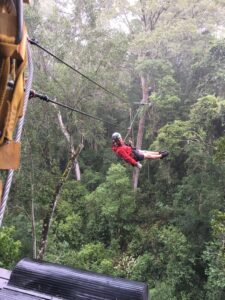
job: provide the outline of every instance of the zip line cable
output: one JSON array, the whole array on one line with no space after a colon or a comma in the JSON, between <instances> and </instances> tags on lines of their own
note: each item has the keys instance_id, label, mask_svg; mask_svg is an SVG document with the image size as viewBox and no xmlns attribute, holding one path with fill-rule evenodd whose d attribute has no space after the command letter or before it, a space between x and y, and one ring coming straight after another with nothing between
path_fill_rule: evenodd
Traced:
<instances>
[{"instance_id":1,"label":"zip line cable","mask_svg":"<svg viewBox=\"0 0 225 300\"><path fill-rule=\"evenodd\" d=\"M31 44L36 46L47 53L51 56L53 57L60 62L65 65L69 68L83 77L109 94L110 94L120 100L121 100L121 97L120 97L113 92L112 92L86 75L82 73L75 68L70 65L45 48L40 45L35 39L29 39L28 37L28 40Z\"/></svg>"},{"instance_id":2,"label":"zip line cable","mask_svg":"<svg viewBox=\"0 0 225 300\"><path fill-rule=\"evenodd\" d=\"M32 90L31 93L31 98L35 97L38 98L43 101L52 103L62 107L78 113L90 118L101 121L102 122L112 125L115 125L115 123L112 123L102 119L94 116L90 114L84 112L69 106L56 101L50 99L48 96L40 94L37 93Z\"/></svg>"},{"instance_id":3,"label":"zip line cable","mask_svg":"<svg viewBox=\"0 0 225 300\"><path fill-rule=\"evenodd\" d=\"M115 125L115 124L92 115L84 112L80 110L76 109L72 107L56 101L55 100L51 100L47 95L45 95L38 93L32 89L30 90L29 99L34 98L38 98L43 101L52 103L57 105L75 112L79 113L83 115L100 121L111 125ZM12 81L8 81L7 85L11 88L15 87L14 86L14 82Z\"/></svg>"},{"instance_id":4,"label":"zip line cable","mask_svg":"<svg viewBox=\"0 0 225 300\"><path fill-rule=\"evenodd\" d=\"M128 131L124 139L124 141L125 141L130 133L131 130L134 122L140 112L140 108L138 108L135 115L132 120L129 127L128 126Z\"/></svg>"},{"instance_id":5,"label":"zip line cable","mask_svg":"<svg viewBox=\"0 0 225 300\"><path fill-rule=\"evenodd\" d=\"M134 123L134 122L139 114L141 110L141 106L146 105L150 108L152 105L152 103L151 102L147 103L140 103L134 102L134 104L142 105L137 109L136 113L131 121L129 128L128 126L128 131L124 139L124 142L130 133L132 129L132 127Z\"/></svg>"}]
</instances>

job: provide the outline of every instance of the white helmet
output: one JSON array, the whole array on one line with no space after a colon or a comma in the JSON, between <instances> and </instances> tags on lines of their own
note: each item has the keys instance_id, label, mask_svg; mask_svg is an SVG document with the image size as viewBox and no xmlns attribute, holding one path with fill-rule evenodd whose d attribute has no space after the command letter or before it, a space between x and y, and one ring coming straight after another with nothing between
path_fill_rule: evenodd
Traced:
<instances>
[{"instance_id":1,"label":"white helmet","mask_svg":"<svg viewBox=\"0 0 225 300\"><path fill-rule=\"evenodd\" d=\"M121 134L117 132L114 132L112 135L112 140L115 141L116 141L122 138Z\"/></svg>"}]
</instances>

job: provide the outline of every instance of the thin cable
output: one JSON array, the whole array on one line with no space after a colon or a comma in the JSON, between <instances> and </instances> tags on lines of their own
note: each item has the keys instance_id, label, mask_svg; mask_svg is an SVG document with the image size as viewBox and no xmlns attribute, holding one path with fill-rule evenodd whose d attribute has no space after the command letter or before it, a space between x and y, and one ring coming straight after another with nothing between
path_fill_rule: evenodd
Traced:
<instances>
[{"instance_id":1,"label":"thin cable","mask_svg":"<svg viewBox=\"0 0 225 300\"><path fill-rule=\"evenodd\" d=\"M34 98L38 98L43 101L47 102L51 102L52 103L60 106L70 110L81 114L86 116L100 121L111 125L115 125L115 123L112 123L97 117L90 114L86 113L82 111L69 106L56 101L52 100L46 95L41 94L36 92L35 90L31 89L30 92L29 99ZM13 88L14 86L14 82L12 81L8 81L7 85L9 86L7 87ZM26 90L25 88L24 91Z\"/></svg>"},{"instance_id":2,"label":"thin cable","mask_svg":"<svg viewBox=\"0 0 225 300\"><path fill-rule=\"evenodd\" d=\"M24 101L23 111L23 115L20 119L18 123L16 135L15 140L18 143L21 139L23 124L24 126L25 115L27 108L30 92L32 83L33 75L33 66L30 49L29 44L27 44L28 64L28 68L29 76L26 85L26 89ZM0 228L2 225L2 223L7 203L8 197L12 182L14 171L15 170L10 169L7 175L3 193L2 200L0 208Z\"/></svg>"},{"instance_id":3,"label":"thin cable","mask_svg":"<svg viewBox=\"0 0 225 300\"><path fill-rule=\"evenodd\" d=\"M120 100L121 100L121 97L117 95L113 92L112 92L86 75L82 73L67 63L45 48L40 45L35 39L28 39L28 40L31 44L36 46L47 53L51 56L58 60L60 62L65 65L69 68L83 77L97 86L102 89L109 94L110 94Z\"/></svg>"},{"instance_id":4,"label":"thin cable","mask_svg":"<svg viewBox=\"0 0 225 300\"><path fill-rule=\"evenodd\" d=\"M140 111L140 107L141 108L140 106L137 110L137 111L132 121L131 122L130 126L128 127L128 131L126 137L125 135L124 142L128 136L129 135L132 128L134 122ZM152 105L151 101L150 103L139 103L139 105L148 105L150 108Z\"/></svg>"},{"instance_id":5,"label":"thin cable","mask_svg":"<svg viewBox=\"0 0 225 300\"><path fill-rule=\"evenodd\" d=\"M134 122L140 111L140 108L139 108L136 113L132 121L131 122L129 128L128 126L128 131L124 139L124 142L128 136L129 135L132 128Z\"/></svg>"},{"instance_id":6,"label":"thin cable","mask_svg":"<svg viewBox=\"0 0 225 300\"><path fill-rule=\"evenodd\" d=\"M62 107L78 113L93 119L98 120L105 123L112 125L115 125L115 123L112 123L102 119L94 116L90 114L84 112L69 106L53 100L51 100L48 96L36 93L35 91L34 94L32 97L36 97L42 100L43 101L52 103ZM32 96L32 93L31 94Z\"/></svg>"}]
</instances>

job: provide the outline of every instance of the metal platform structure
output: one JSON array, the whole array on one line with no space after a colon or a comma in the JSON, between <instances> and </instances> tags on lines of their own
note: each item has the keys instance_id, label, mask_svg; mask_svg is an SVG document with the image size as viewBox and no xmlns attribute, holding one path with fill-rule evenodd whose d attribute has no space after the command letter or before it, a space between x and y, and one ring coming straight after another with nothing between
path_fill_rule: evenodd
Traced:
<instances>
[{"instance_id":1,"label":"metal platform structure","mask_svg":"<svg viewBox=\"0 0 225 300\"><path fill-rule=\"evenodd\" d=\"M145 283L137 282L96 273L68 267L57 264L39 261L26 258L21 260L11 272L0 268L0 300L84 300L149 300L148 295L148 288Z\"/></svg>"}]
</instances>

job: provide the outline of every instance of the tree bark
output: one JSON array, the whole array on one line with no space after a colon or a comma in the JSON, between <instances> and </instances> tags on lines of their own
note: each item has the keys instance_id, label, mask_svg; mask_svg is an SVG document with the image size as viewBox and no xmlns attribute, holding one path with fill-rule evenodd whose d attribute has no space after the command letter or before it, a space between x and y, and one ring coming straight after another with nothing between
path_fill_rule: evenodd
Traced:
<instances>
[{"instance_id":1,"label":"tree bark","mask_svg":"<svg viewBox=\"0 0 225 300\"><path fill-rule=\"evenodd\" d=\"M37 255L37 250L36 233L36 228L35 217L34 200L34 189L33 178L33 174L30 174L31 188L31 211L32 227L32 246L33 258L36 259Z\"/></svg>"},{"instance_id":2,"label":"tree bark","mask_svg":"<svg viewBox=\"0 0 225 300\"><path fill-rule=\"evenodd\" d=\"M60 111L54 103L53 105L57 111L57 115L60 127L62 132L70 146L71 155L74 155L75 151L75 148L73 143L72 140L71 136L66 128L66 127L62 119L62 116ZM79 163L77 159L75 159L73 165L74 172L76 176L77 181L80 181L81 179L81 175L80 170Z\"/></svg>"},{"instance_id":3,"label":"tree bark","mask_svg":"<svg viewBox=\"0 0 225 300\"><path fill-rule=\"evenodd\" d=\"M63 186L67 179L73 167L75 172L77 180L80 180L81 176L80 175L80 171L79 164L77 160L77 158L83 147L83 143L78 146L77 150L76 151L71 138L71 137L63 121L62 116L60 110L55 106L57 105L53 104L54 107L57 111L57 115L60 127L62 132L70 146L70 151L71 155L66 167L58 183L55 188L55 191L54 196L51 202L50 202L48 211L45 217L43 222L41 238L37 259L38 259L42 260L45 254L46 249L47 247L47 243L49 231L54 214L57 204L61 196L61 193Z\"/></svg>"},{"instance_id":4,"label":"tree bark","mask_svg":"<svg viewBox=\"0 0 225 300\"><path fill-rule=\"evenodd\" d=\"M71 171L71 169L75 160L81 151L83 147L83 145L79 145L78 149L75 152L70 158L64 171L57 185L56 186L54 196L51 202L50 202L48 211L44 220L42 229L41 240L39 248L39 252L37 258L38 259L43 260L47 246L48 235L49 231L56 207L61 195L61 193L63 186L67 179Z\"/></svg>"},{"instance_id":5,"label":"tree bark","mask_svg":"<svg viewBox=\"0 0 225 300\"><path fill-rule=\"evenodd\" d=\"M29 174L31 193L30 191L31 201L31 217L32 235L32 250L33 258L36 259L37 255L37 245L36 230L35 211L35 207L34 202L35 204L34 191L34 168L32 152L31 145L29 140L27 137L27 142L29 146L28 149L29 160L31 169Z\"/></svg>"}]
</instances>

